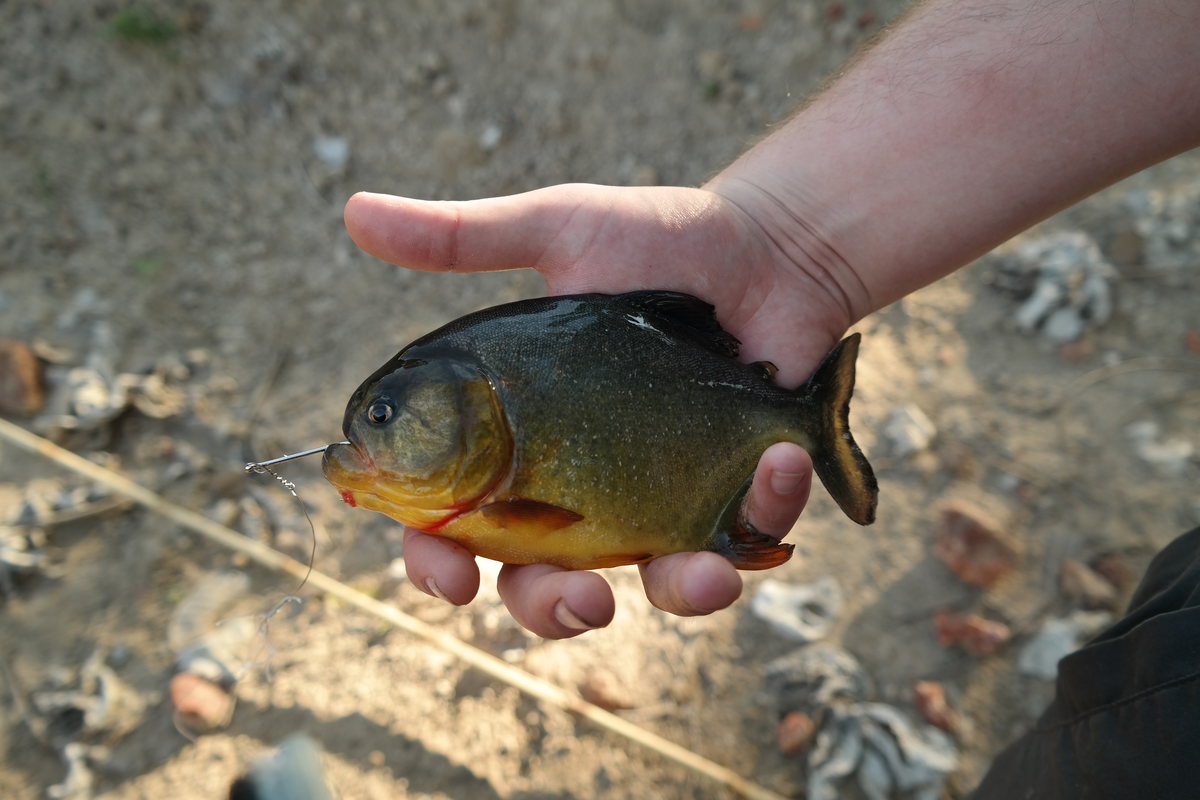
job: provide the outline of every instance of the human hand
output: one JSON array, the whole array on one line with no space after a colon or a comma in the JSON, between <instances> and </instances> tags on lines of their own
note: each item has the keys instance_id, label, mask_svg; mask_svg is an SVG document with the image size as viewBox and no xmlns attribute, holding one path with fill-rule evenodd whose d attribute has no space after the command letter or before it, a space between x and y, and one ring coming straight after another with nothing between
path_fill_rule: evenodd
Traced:
<instances>
[{"instance_id":1,"label":"human hand","mask_svg":"<svg viewBox=\"0 0 1200 800\"><path fill-rule=\"evenodd\" d=\"M530 267L542 273L551 294L594 292L616 293L649 288L687 292L713 303L723 326L742 341L742 355L748 360L769 360L779 365L778 381L786 386L804 380L852 321L851 305L825 265L807 260L803 243L770 222L777 208L752 215L744 198L738 204L715 191L669 187L639 188L563 185L505 198L460 202L429 202L358 193L346 204L345 221L352 238L368 253L404 267L429 271L483 271ZM523 626L546 638L566 638L610 623L616 607L612 592L600 574L541 565L503 567L497 588L511 613ZM719 554L703 552L673 554L640 566L647 597L658 608L680 615L706 614L728 606L740 595L742 584L737 570ZM783 537L802 512L811 486L812 461L799 446L781 442L763 453L747 501L747 518L761 531ZM455 604L469 603L478 590L479 573L471 554L453 541L408 529L405 538L406 565L414 584Z\"/></svg>"}]
</instances>

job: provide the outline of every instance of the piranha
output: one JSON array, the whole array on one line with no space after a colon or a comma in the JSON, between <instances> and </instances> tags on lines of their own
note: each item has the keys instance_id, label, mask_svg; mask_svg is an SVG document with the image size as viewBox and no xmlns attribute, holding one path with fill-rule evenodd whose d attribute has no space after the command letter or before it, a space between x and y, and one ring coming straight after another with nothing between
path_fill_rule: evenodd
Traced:
<instances>
[{"instance_id":1,"label":"piranha","mask_svg":"<svg viewBox=\"0 0 1200 800\"><path fill-rule=\"evenodd\" d=\"M380 512L411 527L455 540L473 554L512 564L549 563L579 570L640 563L669 553L703 550L718 552L740 569L765 569L786 562L793 548L753 528L740 509L759 457L767 446L787 440L809 451L819 477L842 510L859 525L873 522L878 492L874 474L847 427L860 335L849 336L832 349L806 385L792 391L775 384L773 364L738 362L739 341L720 327L711 305L689 295L659 290L615 295L590 294L522 300L468 314L414 341L367 378L349 399L342 425L347 441L326 447L322 471L348 504Z\"/></svg>"}]
</instances>

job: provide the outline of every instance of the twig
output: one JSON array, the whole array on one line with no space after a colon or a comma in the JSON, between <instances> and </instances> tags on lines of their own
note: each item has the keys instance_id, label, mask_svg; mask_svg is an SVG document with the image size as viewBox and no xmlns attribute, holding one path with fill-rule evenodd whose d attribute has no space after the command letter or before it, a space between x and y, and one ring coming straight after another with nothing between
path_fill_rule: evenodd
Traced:
<instances>
[{"instance_id":1,"label":"twig","mask_svg":"<svg viewBox=\"0 0 1200 800\"><path fill-rule=\"evenodd\" d=\"M1111 365L1098 368L1090 371L1072 381L1062 390L1056 398L1034 413L1044 414L1061 413L1068 404L1082 395L1086 390L1099 383L1120 375L1143 371L1163 371L1200 372L1200 361L1193 359L1151 356L1137 357Z\"/></svg>"},{"instance_id":2,"label":"twig","mask_svg":"<svg viewBox=\"0 0 1200 800\"><path fill-rule=\"evenodd\" d=\"M730 770L607 711L566 690L533 676L418 619L349 587L324 573L312 570L307 582L326 594L379 618L455 656L467 664L547 704L582 717L603 729L623 737L722 785L751 800L785 800L782 796L745 778ZM308 566L184 507L172 503L129 479L0 418L0 437L99 483L203 537L244 555L263 566L301 579L308 570Z\"/></svg>"}]
</instances>

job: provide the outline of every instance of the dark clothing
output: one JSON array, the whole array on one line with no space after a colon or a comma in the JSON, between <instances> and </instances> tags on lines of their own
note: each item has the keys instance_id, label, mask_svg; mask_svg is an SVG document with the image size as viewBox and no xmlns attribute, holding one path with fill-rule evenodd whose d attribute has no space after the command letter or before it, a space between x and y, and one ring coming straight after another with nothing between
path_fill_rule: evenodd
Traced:
<instances>
[{"instance_id":1,"label":"dark clothing","mask_svg":"<svg viewBox=\"0 0 1200 800\"><path fill-rule=\"evenodd\" d=\"M1131 601L1127 615L1082 648L1059 661L1055 699L1034 728L1000 753L971 800L1063 800L1200 798L1200 531L1199 527L1172 542L1154 558Z\"/></svg>"}]
</instances>

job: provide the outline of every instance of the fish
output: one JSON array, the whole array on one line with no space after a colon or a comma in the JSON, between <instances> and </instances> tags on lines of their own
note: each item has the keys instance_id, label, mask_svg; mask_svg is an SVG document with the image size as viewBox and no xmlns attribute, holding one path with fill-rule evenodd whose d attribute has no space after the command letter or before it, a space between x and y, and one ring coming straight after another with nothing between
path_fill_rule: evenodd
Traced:
<instances>
[{"instance_id":1,"label":"fish","mask_svg":"<svg viewBox=\"0 0 1200 800\"><path fill-rule=\"evenodd\" d=\"M864 526L874 521L879 492L873 470L850 433L848 419L860 334L851 334L832 349L805 385L792 391L777 384L772 363L738 361L739 341L719 325L713 305L686 293L651 290L617 294L579 294L526 299L469 313L415 340L370 375L350 396L342 423L346 440L323 450L322 473L349 505L380 512L412 528L451 539L475 555L511 564L547 563L570 569L592 569L640 563L671 553L711 550L741 569L767 569L788 561L793 548L756 529L744 516L743 503L761 452L776 442L794 442L810 452L817 475L848 518Z\"/></svg>"}]
</instances>

